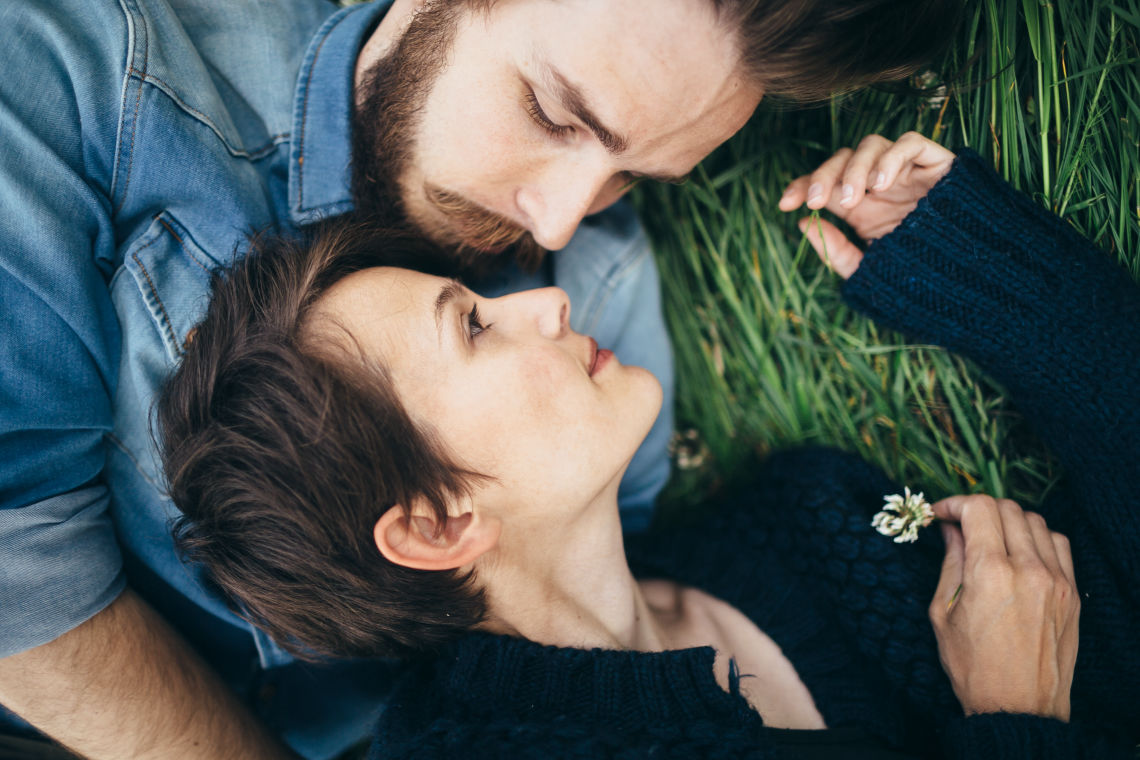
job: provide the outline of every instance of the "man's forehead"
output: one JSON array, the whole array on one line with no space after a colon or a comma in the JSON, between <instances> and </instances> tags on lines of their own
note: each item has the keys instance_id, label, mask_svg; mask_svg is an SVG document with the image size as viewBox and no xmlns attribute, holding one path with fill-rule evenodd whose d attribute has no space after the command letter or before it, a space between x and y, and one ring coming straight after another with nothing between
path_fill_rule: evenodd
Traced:
<instances>
[{"instance_id":1,"label":"man's forehead","mask_svg":"<svg viewBox=\"0 0 1140 760\"><path fill-rule=\"evenodd\" d=\"M684 137L686 131L707 122L725 123L725 107L736 106L741 90L750 90L741 68L737 44L731 32L718 22L711 0L611 0L581 0L568 3L536 3L547 11L532 10L523 16L530 39L529 66L549 89L568 95L567 105L581 106L602 130L582 119L607 149L638 150L648 140ZM744 98L749 113L759 99L758 91ZM557 23L539 23L546 12L555 14Z\"/></svg>"}]
</instances>

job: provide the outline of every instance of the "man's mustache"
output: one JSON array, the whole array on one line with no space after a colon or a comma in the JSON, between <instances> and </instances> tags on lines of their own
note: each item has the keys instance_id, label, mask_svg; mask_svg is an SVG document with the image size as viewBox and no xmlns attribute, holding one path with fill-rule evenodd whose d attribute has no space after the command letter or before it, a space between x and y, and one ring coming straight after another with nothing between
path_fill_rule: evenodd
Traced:
<instances>
[{"instance_id":1,"label":"man's mustache","mask_svg":"<svg viewBox=\"0 0 1140 760\"><path fill-rule=\"evenodd\" d=\"M522 240L529 232L507 219L472 202L460 195L428 183L424 189L427 200L449 220L460 237L459 242L463 245L486 253L498 253Z\"/></svg>"}]
</instances>

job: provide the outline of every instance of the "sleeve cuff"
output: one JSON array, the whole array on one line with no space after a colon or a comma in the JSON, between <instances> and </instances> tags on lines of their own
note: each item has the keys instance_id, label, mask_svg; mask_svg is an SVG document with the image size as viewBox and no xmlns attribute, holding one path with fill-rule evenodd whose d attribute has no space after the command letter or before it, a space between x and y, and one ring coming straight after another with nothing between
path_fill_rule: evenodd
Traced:
<instances>
[{"instance_id":1,"label":"sleeve cuff","mask_svg":"<svg viewBox=\"0 0 1140 760\"><path fill-rule=\"evenodd\" d=\"M879 321L922 341L938 343L964 355L995 356L1011 347L1022 348L1025 339L1043 340L1083 329L1087 301L1104 289L1107 259L1066 224L1000 179L975 152L963 151L945 177L925 196L895 230L869 246L862 264L843 287L844 297L853 306ZM1051 354L1049 345L1024 356Z\"/></svg>"},{"instance_id":2,"label":"sleeve cuff","mask_svg":"<svg viewBox=\"0 0 1140 760\"><path fill-rule=\"evenodd\" d=\"M0 658L21 652L51 641L89 619L109 605L124 589L126 584L120 551L107 510L109 499L107 489L100 485L80 489L19 508L0 510L0 610Z\"/></svg>"},{"instance_id":3,"label":"sleeve cuff","mask_svg":"<svg viewBox=\"0 0 1140 760\"><path fill-rule=\"evenodd\" d=\"M1066 223L1001 180L976 153L964 151L950 170L893 231L868 247L864 261L843 287L844 299L856 309L919 342L937 344L975 361L1007 390L1043 439L1056 442L1104 440L1104 430L1131 431L1137 412L1134 389L1140 380L1140 365L1122 358L1134 356L1140 346L1140 291L1127 273Z\"/></svg>"},{"instance_id":4,"label":"sleeve cuff","mask_svg":"<svg viewBox=\"0 0 1140 760\"><path fill-rule=\"evenodd\" d=\"M1080 722L1065 723L1058 720L1029 715L1000 713L990 713L952 719L946 726L949 758L985 758L989 760L1006 760L1030 758L1037 760L1133 760L1134 752L1128 743L1121 737L1110 736Z\"/></svg>"}]
</instances>

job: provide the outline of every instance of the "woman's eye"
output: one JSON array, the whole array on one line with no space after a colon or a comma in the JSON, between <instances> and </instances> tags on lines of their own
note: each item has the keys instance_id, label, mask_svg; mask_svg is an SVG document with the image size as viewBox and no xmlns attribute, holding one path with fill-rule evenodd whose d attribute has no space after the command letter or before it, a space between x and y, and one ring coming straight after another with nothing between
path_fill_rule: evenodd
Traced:
<instances>
[{"instance_id":1,"label":"woman's eye","mask_svg":"<svg viewBox=\"0 0 1140 760\"><path fill-rule=\"evenodd\" d=\"M529 90L526 96L526 104L527 110L533 121L554 137L560 137L571 131L574 127L566 125L560 125L553 123L543 110L533 90Z\"/></svg>"},{"instance_id":2,"label":"woman's eye","mask_svg":"<svg viewBox=\"0 0 1140 760\"><path fill-rule=\"evenodd\" d=\"M471 311L467 314L468 330L469 336L472 340L485 331L491 328L491 324L484 325L478 310L477 304L473 304Z\"/></svg>"}]
</instances>

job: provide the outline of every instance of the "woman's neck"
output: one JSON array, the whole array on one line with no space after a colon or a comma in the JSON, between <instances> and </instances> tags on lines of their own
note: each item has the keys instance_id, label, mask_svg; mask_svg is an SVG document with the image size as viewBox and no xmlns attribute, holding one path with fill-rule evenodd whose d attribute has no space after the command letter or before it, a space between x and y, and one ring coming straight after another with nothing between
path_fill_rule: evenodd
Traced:
<instances>
[{"instance_id":1,"label":"woman's neck","mask_svg":"<svg viewBox=\"0 0 1140 760\"><path fill-rule=\"evenodd\" d=\"M593 506L563 530L551 531L549 527L502 536L498 546L476 571L487 593L489 616L483 628L495 633L524 637L540 643L559 646L656 651L665 649L667 636L658 617L649 606L626 561L615 491L608 501Z\"/></svg>"}]
</instances>

